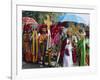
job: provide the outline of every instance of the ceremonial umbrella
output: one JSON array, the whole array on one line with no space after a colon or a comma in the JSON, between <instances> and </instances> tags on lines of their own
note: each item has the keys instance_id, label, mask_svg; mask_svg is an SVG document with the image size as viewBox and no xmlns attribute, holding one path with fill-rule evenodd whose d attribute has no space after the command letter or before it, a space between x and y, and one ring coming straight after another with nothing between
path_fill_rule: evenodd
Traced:
<instances>
[{"instance_id":1,"label":"ceremonial umbrella","mask_svg":"<svg viewBox=\"0 0 100 80\"><path fill-rule=\"evenodd\" d=\"M58 19L59 22L63 22L68 21L73 22L82 23L86 24L86 21L82 18L84 17L80 17L83 15L74 14L70 13L66 13L66 14L59 16Z\"/></svg>"},{"instance_id":2,"label":"ceremonial umbrella","mask_svg":"<svg viewBox=\"0 0 100 80\"><path fill-rule=\"evenodd\" d=\"M35 28L39 25L38 24L35 19L34 19L30 17L23 17L22 19L22 23L28 25L26 24L31 24L33 28Z\"/></svg>"}]
</instances>

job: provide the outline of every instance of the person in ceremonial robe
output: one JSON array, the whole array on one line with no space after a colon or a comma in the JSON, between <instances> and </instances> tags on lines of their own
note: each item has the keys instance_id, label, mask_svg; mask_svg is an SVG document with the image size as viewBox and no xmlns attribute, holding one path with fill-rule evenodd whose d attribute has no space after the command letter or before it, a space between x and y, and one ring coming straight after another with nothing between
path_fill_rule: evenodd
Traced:
<instances>
[{"instance_id":1,"label":"person in ceremonial robe","mask_svg":"<svg viewBox=\"0 0 100 80\"><path fill-rule=\"evenodd\" d=\"M71 41L72 34L70 30L67 30L67 39L65 41L64 51L63 64L64 67L69 67L73 66L72 53L72 39Z\"/></svg>"},{"instance_id":2,"label":"person in ceremonial robe","mask_svg":"<svg viewBox=\"0 0 100 80\"><path fill-rule=\"evenodd\" d=\"M23 30L23 56L25 57L23 57L26 62L31 62L32 61L32 57L31 46L29 45L31 45L30 41L31 43L30 39L31 35L30 37L31 32L31 28L32 29L30 24L25 25L27 24L25 24Z\"/></svg>"},{"instance_id":3,"label":"person in ceremonial robe","mask_svg":"<svg viewBox=\"0 0 100 80\"><path fill-rule=\"evenodd\" d=\"M56 58L57 56L57 60L56 65L60 64L61 66L62 61L60 56L61 56L60 50L61 48L61 27L58 25L53 25L52 29L51 30L51 43L52 41L51 45L52 43L52 48L56 51L57 55Z\"/></svg>"},{"instance_id":4,"label":"person in ceremonial robe","mask_svg":"<svg viewBox=\"0 0 100 80\"><path fill-rule=\"evenodd\" d=\"M41 28L40 29L39 42L39 48L40 52L39 50L41 58L40 61L41 59L43 66L44 64L44 60L46 51L47 43L48 36L47 33L47 25L43 25L39 27Z\"/></svg>"},{"instance_id":5,"label":"person in ceremonial robe","mask_svg":"<svg viewBox=\"0 0 100 80\"><path fill-rule=\"evenodd\" d=\"M90 56L89 51L90 47L89 40L89 31L88 26L86 30L85 29L86 34L85 38L86 42L85 40L86 44L86 65L89 65L90 63L90 57L89 59Z\"/></svg>"},{"instance_id":6,"label":"person in ceremonial robe","mask_svg":"<svg viewBox=\"0 0 100 80\"><path fill-rule=\"evenodd\" d=\"M80 39L77 44L78 50L78 58L79 66L85 66L86 62L85 58L86 60L86 50L85 37L85 33L83 29L81 29L80 32Z\"/></svg>"}]
</instances>

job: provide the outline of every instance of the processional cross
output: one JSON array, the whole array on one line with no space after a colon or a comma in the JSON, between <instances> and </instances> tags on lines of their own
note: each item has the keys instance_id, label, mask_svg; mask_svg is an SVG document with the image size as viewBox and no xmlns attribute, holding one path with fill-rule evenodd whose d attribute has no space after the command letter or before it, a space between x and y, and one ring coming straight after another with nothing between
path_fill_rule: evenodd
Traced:
<instances>
[{"instance_id":1,"label":"processional cross","mask_svg":"<svg viewBox=\"0 0 100 80\"><path fill-rule=\"evenodd\" d=\"M47 19L45 20L44 21L44 22L47 26L48 34L48 38L47 45L47 49L51 47L51 36L50 27L52 24L52 22L49 15L46 15Z\"/></svg>"}]
</instances>

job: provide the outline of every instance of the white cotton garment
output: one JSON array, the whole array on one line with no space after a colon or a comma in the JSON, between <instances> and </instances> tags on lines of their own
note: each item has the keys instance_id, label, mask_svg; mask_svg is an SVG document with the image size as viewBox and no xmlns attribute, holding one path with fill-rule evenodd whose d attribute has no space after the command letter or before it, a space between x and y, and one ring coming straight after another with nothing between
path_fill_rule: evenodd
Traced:
<instances>
[{"instance_id":1,"label":"white cotton garment","mask_svg":"<svg viewBox=\"0 0 100 80\"><path fill-rule=\"evenodd\" d=\"M68 49L69 53L69 57L68 55L65 54L67 53L64 53L63 62L63 67L69 67L73 66L72 53L72 46L71 42L68 41L70 40L67 40L67 43L70 42L68 43L70 44L66 44L65 49Z\"/></svg>"}]
</instances>

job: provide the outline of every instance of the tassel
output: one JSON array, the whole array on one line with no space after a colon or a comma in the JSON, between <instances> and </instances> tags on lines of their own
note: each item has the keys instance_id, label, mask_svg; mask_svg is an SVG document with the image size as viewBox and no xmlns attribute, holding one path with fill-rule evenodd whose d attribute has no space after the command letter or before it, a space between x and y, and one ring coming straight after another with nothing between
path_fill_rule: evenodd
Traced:
<instances>
[{"instance_id":1,"label":"tassel","mask_svg":"<svg viewBox=\"0 0 100 80\"><path fill-rule=\"evenodd\" d=\"M84 38L83 42L84 48L84 66L86 63L86 43Z\"/></svg>"},{"instance_id":2,"label":"tassel","mask_svg":"<svg viewBox=\"0 0 100 80\"><path fill-rule=\"evenodd\" d=\"M36 62L38 59L38 39L37 30L36 33Z\"/></svg>"},{"instance_id":3,"label":"tassel","mask_svg":"<svg viewBox=\"0 0 100 80\"><path fill-rule=\"evenodd\" d=\"M32 59L33 63L35 61L35 57L34 54L35 56L34 51L35 53L34 49L35 51L34 45L35 41L34 43L34 33L35 31L33 29L33 40L32 44L33 50L32 48L33 57L33 61Z\"/></svg>"}]
</instances>

